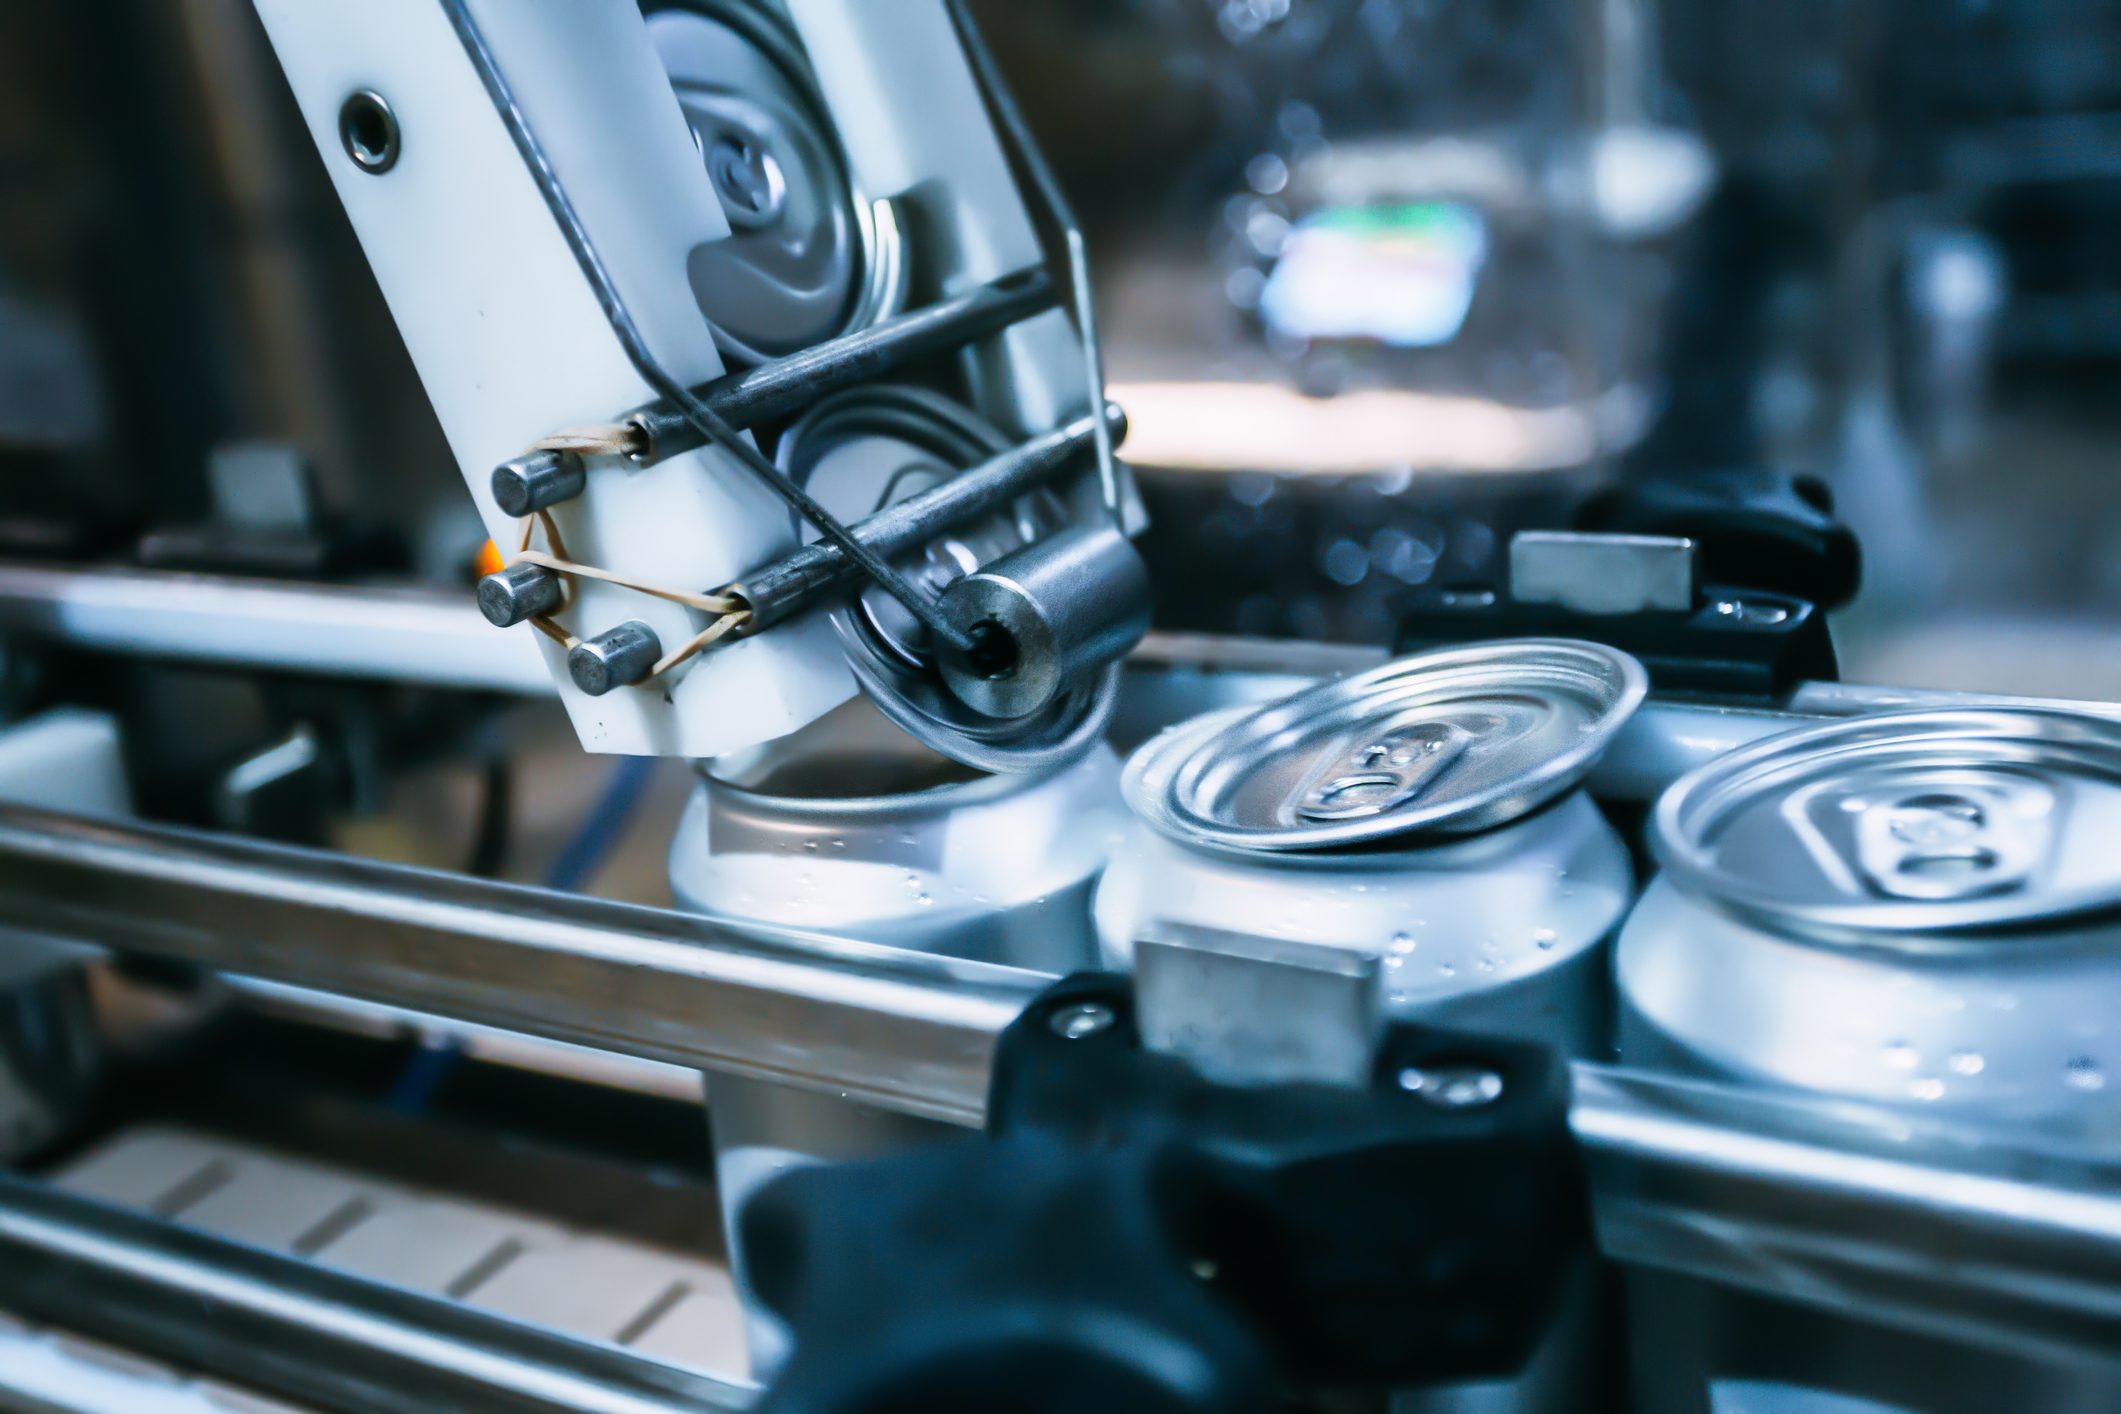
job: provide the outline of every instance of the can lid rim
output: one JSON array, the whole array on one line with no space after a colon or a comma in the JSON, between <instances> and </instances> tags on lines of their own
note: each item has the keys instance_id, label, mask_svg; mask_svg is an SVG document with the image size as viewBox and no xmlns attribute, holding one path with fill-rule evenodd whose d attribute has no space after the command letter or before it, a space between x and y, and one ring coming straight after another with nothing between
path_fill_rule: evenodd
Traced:
<instances>
[{"instance_id":1,"label":"can lid rim","mask_svg":"<svg viewBox=\"0 0 2121 1414\"><path fill-rule=\"evenodd\" d=\"M1531 813L1578 784L1648 693L1647 673L1632 656L1606 645L1575 639L1523 638L1451 646L1406 656L1354 675L1315 685L1269 703L1208 714L1153 740L1130 761L1124 785L1135 813L1164 835L1185 844L1214 846L1250 854L1299 854L1475 834ZM1424 799L1419 782L1407 789L1402 799L1370 813L1246 820L1228 806L1226 786L1244 777L1244 767L1292 745L1305 749L1323 740L1332 756L1347 742L1432 711L1524 700L1566 704L1568 738L1552 745L1534 732L1524 737L1547 749L1532 763L1492 757L1452 780L1446 765L1442 778L1454 789Z\"/></svg>"},{"instance_id":2,"label":"can lid rim","mask_svg":"<svg viewBox=\"0 0 2121 1414\"><path fill-rule=\"evenodd\" d=\"M1646 843L1664 875L1682 892L1728 915L1832 941L1907 946L1930 934L1948 940L1983 931L2021 933L2047 931L2093 915L2121 911L2121 869L2109 880L2027 896L2024 892L1937 899L1854 897L1826 901L1794 899L1786 889L1733 872L1710 845L1716 829L1771 788L1787 789L1828 775L1833 767L1852 769L1948 747L1954 751L1937 768L2004 773L2057 766L2121 787L2121 717L2050 707L1996 707L1899 710L1804 726L1737 747L1678 780L1660 798L1649 821Z\"/></svg>"}]
</instances>

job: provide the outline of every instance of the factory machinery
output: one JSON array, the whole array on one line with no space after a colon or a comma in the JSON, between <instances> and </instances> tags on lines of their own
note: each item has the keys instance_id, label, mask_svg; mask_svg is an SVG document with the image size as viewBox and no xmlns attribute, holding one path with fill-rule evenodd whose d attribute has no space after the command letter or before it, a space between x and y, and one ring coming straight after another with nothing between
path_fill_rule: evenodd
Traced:
<instances>
[{"instance_id":1,"label":"factory machinery","mask_svg":"<svg viewBox=\"0 0 2121 1414\"><path fill-rule=\"evenodd\" d=\"M699 762L662 910L131 817L114 726L91 712L47 710L0 733L0 1146L0 1404L36 1409L901 1410L2092 1410L2121 1400L2121 1169L2114 1161L2110 846L2121 708L1839 685L1823 614L1854 591L1855 548L1813 486L1660 485L1512 541L1505 585L1438 597L1383 651L1153 633L1121 410L1107 404L1081 234L956 0L519 4L496 0L258 1L257 10L497 549L475 594L30 561L0 565L0 629L20 648L513 698L560 697L584 750ZM413 1072L368 1107L318 1093L239 1143L246 1071L346 1068L408 1028L492 1080L488 1103L604 1146L592 1161L439 1126ZM655 1135L697 1120L704 1074L715 1181L670 1173ZM304 763L294 738L231 785L260 795ZM662 1222L697 1242L601 1241ZM552 1207L533 1214L514 1179L535 1170Z\"/></svg>"}]
</instances>

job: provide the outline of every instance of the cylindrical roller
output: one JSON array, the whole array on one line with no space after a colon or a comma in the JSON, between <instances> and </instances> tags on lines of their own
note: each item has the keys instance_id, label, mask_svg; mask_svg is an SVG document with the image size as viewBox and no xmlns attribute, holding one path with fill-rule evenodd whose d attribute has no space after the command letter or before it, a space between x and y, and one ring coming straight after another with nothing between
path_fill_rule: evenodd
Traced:
<instances>
[{"instance_id":1,"label":"cylindrical roller","mask_svg":"<svg viewBox=\"0 0 2121 1414\"><path fill-rule=\"evenodd\" d=\"M482 577L477 588L477 603L487 621L499 627L510 627L542 614L551 614L563 605L565 597L564 581L560 575L544 567L529 563L518 563Z\"/></svg>"},{"instance_id":2,"label":"cylindrical roller","mask_svg":"<svg viewBox=\"0 0 2121 1414\"><path fill-rule=\"evenodd\" d=\"M649 626L635 619L575 645L568 655L569 674L576 687L589 696L601 696L620 686L629 686L644 680L662 655L659 639Z\"/></svg>"},{"instance_id":3,"label":"cylindrical roller","mask_svg":"<svg viewBox=\"0 0 2121 1414\"><path fill-rule=\"evenodd\" d=\"M580 456L573 452L546 449L528 453L499 465L492 474L491 493L500 510L511 516L523 517L580 496L586 488L586 469Z\"/></svg>"},{"instance_id":4,"label":"cylindrical roller","mask_svg":"<svg viewBox=\"0 0 2121 1414\"><path fill-rule=\"evenodd\" d=\"M942 596L943 611L980 645L976 655L940 654L939 661L945 682L957 699L986 716L1013 720L1039 711L1067 685L1118 659L1142 639L1150 623L1151 598L1146 566L1129 540L1110 526L1076 527L1040 540L956 581Z\"/></svg>"}]
</instances>

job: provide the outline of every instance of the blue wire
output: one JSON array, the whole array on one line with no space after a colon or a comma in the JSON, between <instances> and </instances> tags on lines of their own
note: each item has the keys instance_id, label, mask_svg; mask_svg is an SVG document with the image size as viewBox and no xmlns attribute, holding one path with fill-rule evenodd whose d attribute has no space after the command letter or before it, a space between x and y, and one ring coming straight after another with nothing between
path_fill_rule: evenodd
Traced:
<instances>
[{"instance_id":1,"label":"blue wire","mask_svg":"<svg viewBox=\"0 0 2121 1414\"><path fill-rule=\"evenodd\" d=\"M622 757L611 772L601 795L579 829L559 855L546 876L546 888L574 892L595 875L625 832L625 827L651 783L657 758L641 756Z\"/></svg>"},{"instance_id":2,"label":"blue wire","mask_svg":"<svg viewBox=\"0 0 2121 1414\"><path fill-rule=\"evenodd\" d=\"M582 824L558 855L543 881L548 888L572 893L596 875L624 835L626 828L653 779L656 757L622 757L608 776L603 791ZM463 1053L462 1043L452 1038L437 1044L425 1040L398 1076L384 1102L390 1109L403 1114L421 1114Z\"/></svg>"}]
</instances>

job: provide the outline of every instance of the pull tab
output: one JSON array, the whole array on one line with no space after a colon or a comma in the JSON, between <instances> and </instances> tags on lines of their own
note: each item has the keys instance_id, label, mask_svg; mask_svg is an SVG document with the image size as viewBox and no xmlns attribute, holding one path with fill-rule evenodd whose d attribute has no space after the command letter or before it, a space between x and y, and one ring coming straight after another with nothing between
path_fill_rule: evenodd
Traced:
<instances>
[{"instance_id":1,"label":"pull tab","mask_svg":"<svg viewBox=\"0 0 2121 1414\"><path fill-rule=\"evenodd\" d=\"M1858 862L1873 887L1886 896L1925 901L1949 901L2005 892L2025 885L2046 850L2050 831L2044 809L2027 809L2018 792L2000 786L1979 788L1954 787L1894 795L1867 805L1859 814L1855 834Z\"/></svg>"},{"instance_id":2,"label":"pull tab","mask_svg":"<svg viewBox=\"0 0 2121 1414\"><path fill-rule=\"evenodd\" d=\"M1327 759L1295 795L1295 814L1303 820L1323 822L1372 817L1390 811L1415 797L1455 761L1472 739L1472 734L1450 722L1432 721L1417 723L1365 739L1344 754Z\"/></svg>"}]
</instances>

